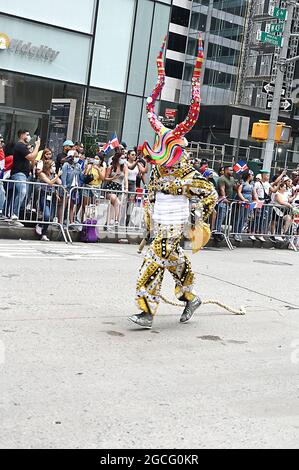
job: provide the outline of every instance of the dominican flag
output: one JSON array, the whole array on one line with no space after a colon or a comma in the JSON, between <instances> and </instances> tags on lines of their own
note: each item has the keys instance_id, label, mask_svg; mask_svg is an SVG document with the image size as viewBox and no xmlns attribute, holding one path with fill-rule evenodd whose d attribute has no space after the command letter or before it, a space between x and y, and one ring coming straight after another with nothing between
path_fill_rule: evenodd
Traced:
<instances>
[{"instance_id":1,"label":"dominican flag","mask_svg":"<svg viewBox=\"0 0 299 470\"><path fill-rule=\"evenodd\" d=\"M234 172L237 174L241 174L249 169L248 165L243 161L241 160L237 162L233 168Z\"/></svg>"},{"instance_id":2,"label":"dominican flag","mask_svg":"<svg viewBox=\"0 0 299 470\"><path fill-rule=\"evenodd\" d=\"M103 153L107 154L108 153L112 150L119 146L120 144L117 137L116 133L115 133L112 138L103 148Z\"/></svg>"},{"instance_id":3,"label":"dominican flag","mask_svg":"<svg viewBox=\"0 0 299 470\"><path fill-rule=\"evenodd\" d=\"M245 207L251 210L257 209L261 209L263 206L264 202L262 201L256 201L258 202L253 202L249 204L245 204Z\"/></svg>"}]
</instances>

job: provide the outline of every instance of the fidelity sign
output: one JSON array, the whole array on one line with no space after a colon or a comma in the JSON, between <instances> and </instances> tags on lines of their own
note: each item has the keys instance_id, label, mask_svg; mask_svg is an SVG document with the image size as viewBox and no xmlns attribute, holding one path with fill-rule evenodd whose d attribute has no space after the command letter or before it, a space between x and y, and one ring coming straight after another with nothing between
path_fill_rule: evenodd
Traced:
<instances>
[{"instance_id":1,"label":"fidelity sign","mask_svg":"<svg viewBox=\"0 0 299 470\"><path fill-rule=\"evenodd\" d=\"M44 45L38 46L33 45L32 42L25 42L21 40L17 39L9 39L7 35L3 33L0 33L0 51L5 50L8 52L26 56L29 58L39 59L50 62L52 63L58 56L60 52L48 47Z\"/></svg>"}]
</instances>

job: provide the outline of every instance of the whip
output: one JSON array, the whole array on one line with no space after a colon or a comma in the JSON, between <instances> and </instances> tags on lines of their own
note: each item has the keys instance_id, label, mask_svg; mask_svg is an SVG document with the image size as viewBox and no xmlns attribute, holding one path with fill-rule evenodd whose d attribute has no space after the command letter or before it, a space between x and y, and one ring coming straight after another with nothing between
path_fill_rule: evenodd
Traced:
<instances>
[{"instance_id":1,"label":"whip","mask_svg":"<svg viewBox=\"0 0 299 470\"><path fill-rule=\"evenodd\" d=\"M216 305L225 310L235 315L240 315L238 316L245 315L246 311L245 307L241 306L239 310L237 310L219 301L215 300L204 300L201 305ZM182 308L185 307L185 303L181 302L182 303L173 302L161 295L160 297L163 302L169 305Z\"/></svg>"}]
</instances>

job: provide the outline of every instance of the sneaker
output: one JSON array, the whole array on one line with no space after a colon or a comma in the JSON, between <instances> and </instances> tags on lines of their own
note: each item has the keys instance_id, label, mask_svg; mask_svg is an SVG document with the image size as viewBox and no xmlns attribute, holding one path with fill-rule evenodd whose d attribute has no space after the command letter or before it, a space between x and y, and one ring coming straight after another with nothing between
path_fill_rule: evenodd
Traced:
<instances>
[{"instance_id":1,"label":"sneaker","mask_svg":"<svg viewBox=\"0 0 299 470\"><path fill-rule=\"evenodd\" d=\"M264 243L266 241L264 237L262 236L258 236L257 238L260 242Z\"/></svg>"},{"instance_id":2,"label":"sneaker","mask_svg":"<svg viewBox=\"0 0 299 470\"><path fill-rule=\"evenodd\" d=\"M256 241L256 237L253 235L248 238L252 241Z\"/></svg>"},{"instance_id":3,"label":"sneaker","mask_svg":"<svg viewBox=\"0 0 299 470\"><path fill-rule=\"evenodd\" d=\"M243 242L241 241L243 241L241 236L239 235L235 235L234 238L235 241L241 243Z\"/></svg>"},{"instance_id":4,"label":"sneaker","mask_svg":"<svg viewBox=\"0 0 299 470\"><path fill-rule=\"evenodd\" d=\"M15 227L16 228L18 227L21 228L25 226L20 222L19 222L17 217L16 216L12 216L11 219L8 220L8 224L11 226Z\"/></svg>"},{"instance_id":5,"label":"sneaker","mask_svg":"<svg viewBox=\"0 0 299 470\"><path fill-rule=\"evenodd\" d=\"M188 301L186 305L185 309L180 319L181 324L182 323L185 323L189 321L192 317L196 310L201 306L202 302L202 300L198 296L192 301Z\"/></svg>"},{"instance_id":6,"label":"sneaker","mask_svg":"<svg viewBox=\"0 0 299 470\"><path fill-rule=\"evenodd\" d=\"M50 239L45 235L43 235L41 239L41 241L48 242L50 242Z\"/></svg>"},{"instance_id":7,"label":"sneaker","mask_svg":"<svg viewBox=\"0 0 299 470\"><path fill-rule=\"evenodd\" d=\"M42 227L40 225L36 225L35 230L37 235L41 236L42 234Z\"/></svg>"},{"instance_id":8,"label":"sneaker","mask_svg":"<svg viewBox=\"0 0 299 470\"><path fill-rule=\"evenodd\" d=\"M153 315L149 313L142 312L142 313L134 315L130 317L128 317L128 320L134 323L143 328L150 329L152 328L153 319Z\"/></svg>"},{"instance_id":9,"label":"sneaker","mask_svg":"<svg viewBox=\"0 0 299 470\"><path fill-rule=\"evenodd\" d=\"M274 236L270 236L269 239L271 242L276 243L276 238Z\"/></svg>"},{"instance_id":10,"label":"sneaker","mask_svg":"<svg viewBox=\"0 0 299 470\"><path fill-rule=\"evenodd\" d=\"M11 221L14 222L18 221L18 215L17 217L14 213L11 217Z\"/></svg>"},{"instance_id":11,"label":"sneaker","mask_svg":"<svg viewBox=\"0 0 299 470\"><path fill-rule=\"evenodd\" d=\"M280 236L276 237L275 236L275 240L278 242L284 242L284 239Z\"/></svg>"}]
</instances>

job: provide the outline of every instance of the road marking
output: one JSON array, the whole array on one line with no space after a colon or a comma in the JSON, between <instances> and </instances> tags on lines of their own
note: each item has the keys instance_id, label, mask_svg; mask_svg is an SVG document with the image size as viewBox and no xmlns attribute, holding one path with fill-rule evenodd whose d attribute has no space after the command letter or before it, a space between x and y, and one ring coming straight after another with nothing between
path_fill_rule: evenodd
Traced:
<instances>
[{"instance_id":1,"label":"road marking","mask_svg":"<svg viewBox=\"0 0 299 470\"><path fill-rule=\"evenodd\" d=\"M109 252L101 248L94 247L94 249L92 249L83 245L79 246L59 246L51 244L41 244L38 243L34 244L0 244L0 258L19 259L42 260L40 259L83 260L126 260L126 256L113 252Z\"/></svg>"}]
</instances>

